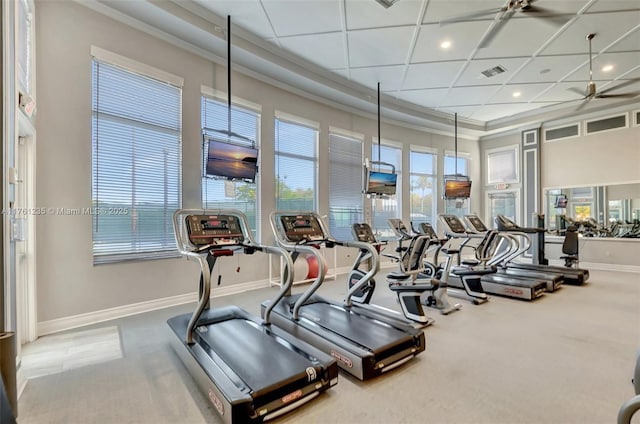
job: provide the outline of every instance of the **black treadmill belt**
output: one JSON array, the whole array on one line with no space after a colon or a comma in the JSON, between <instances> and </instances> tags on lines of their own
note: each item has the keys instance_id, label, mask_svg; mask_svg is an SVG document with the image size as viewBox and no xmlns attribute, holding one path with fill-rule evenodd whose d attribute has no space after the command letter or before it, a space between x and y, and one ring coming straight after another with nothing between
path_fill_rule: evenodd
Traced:
<instances>
[{"instance_id":1,"label":"black treadmill belt","mask_svg":"<svg viewBox=\"0 0 640 424\"><path fill-rule=\"evenodd\" d=\"M481 276L481 281L487 281L499 284L508 285L512 286L533 289L544 281L517 277L517 276L502 274L489 274Z\"/></svg>"},{"instance_id":2,"label":"black treadmill belt","mask_svg":"<svg viewBox=\"0 0 640 424\"><path fill-rule=\"evenodd\" d=\"M266 334L262 328L257 328L249 321L242 319L231 319L204 326L208 331L201 331L202 327L198 327L196 331L199 338L223 360L251 389L254 393L276 385L283 385L302 376L306 376L306 369L314 365L300 355L285 347L272 336Z\"/></svg>"},{"instance_id":3,"label":"black treadmill belt","mask_svg":"<svg viewBox=\"0 0 640 424\"><path fill-rule=\"evenodd\" d=\"M412 337L406 333L379 321L364 317L356 313L349 312L341 307L329 303L319 302L304 305L300 310L300 315L312 322L357 344L374 352L376 352L397 344L404 339L411 339Z\"/></svg>"}]
</instances>

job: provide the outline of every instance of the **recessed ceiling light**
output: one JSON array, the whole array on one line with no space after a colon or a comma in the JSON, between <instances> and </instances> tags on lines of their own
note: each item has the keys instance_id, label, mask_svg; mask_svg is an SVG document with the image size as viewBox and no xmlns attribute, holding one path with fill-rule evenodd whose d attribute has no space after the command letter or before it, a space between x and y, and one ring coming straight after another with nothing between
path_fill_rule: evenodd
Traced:
<instances>
[{"instance_id":1,"label":"recessed ceiling light","mask_svg":"<svg viewBox=\"0 0 640 424\"><path fill-rule=\"evenodd\" d=\"M442 49L446 49L450 48L452 44L451 41L448 40L441 42L440 46Z\"/></svg>"},{"instance_id":2,"label":"recessed ceiling light","mask_svg":"<svg viewBox=\"0 0 640 424\"><path fill-rule=\"evenodd\" d=\"M613 65L606 65L602 67L602 71L605 72L609 72L614 69Z\"/></svg>"},{"instance_id":3,"label":"recessed ceiling light","mask_svg":"<svg viewBox=\"0 0 640 424\"><path fill-rule=\"evenodd\" d=\"M512 96L515 98L517 98L521 96L521 92L517 91L515 92L513 92Z\"/></svg>"}]
</instances>

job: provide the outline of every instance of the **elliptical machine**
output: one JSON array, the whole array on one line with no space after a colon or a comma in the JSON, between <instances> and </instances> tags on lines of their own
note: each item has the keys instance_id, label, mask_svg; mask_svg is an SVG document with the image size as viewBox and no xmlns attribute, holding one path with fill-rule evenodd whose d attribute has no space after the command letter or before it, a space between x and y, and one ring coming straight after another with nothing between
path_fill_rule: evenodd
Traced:
<instances>
[{"instance_id":1,"label":"elliptical machine","mask_svg":"<svg viewBox=\"0 0 640 424\"><path fill-rule=\"evenodd\" d=\"M438 242L433 240L430 236L418 234L410 235L403 221L394 217L388 220L390 226L398 237L398 257L390 255L386 256L398 261L400 268L400 273L391 273L387 275L389 283L408 285L428 283L433 289L426 290L422 298L422 304L439 310L441 314L446 315L461 309L462 305L458 303L452 304L449 299L448 292L448 284L446 279L435 278L437 273L432 269L431 275L425 274L423 260L429 247ZM447 275L452 262L448 261L442 275ZM408 241L410 245L405 248L402 244Z\"/></svg>"},{"instance_id":2,"label":"elliptical machine","mask_svg":"<svg viewBox=\"0 0 640 424\"><path fill-rule=\"evenodd\" d=\"M391 282L387 280L390 289L395 292L405 318L414 322L423 327L430 325L435 321L426 315L421 303L421 298L424 292L433 291L437 287L430 283L426 284L402 285L397 284L396 281ZM354 223L352 226L352 232L355 240L369 244L374 247L379 255L386 243L377 240L369 224L365 223ZM359 282L366 271L360 268L367 266L371 257L371 253L361 249L348 275L348 289L351 290L353 286ZM375 289L375 281L372 277L367 283L353 293L351 300L362 305L368 305L375 308L387 309L371 303L371 299ZM386 310L390 312L394 311Z\"/></svg>"},{"instance_id":3,"label":"elliptical machine","mask_svg":"<svg viewBox=\"0 0 640 424\"><path fill-rule=\"evenodd\" d=\"M426 261L424 263L426 275L435 275L440 281L444 281L448 283L451 275L459 279L462 290L450 287L448 290L452 296L469 300L472 304L477 305L487 302L489 299L482 286L481 279L481 275L496 272L495 267L487 267L486 263L493 251L496 234L493 233L484 237L478 246L474 248L475 252L476 260L472 261L465 260L461 261L466 267L453 266L453 258L456 257L460 263L460 251L465 242L458 249L454 249L443 245L447 240L440 240L432 226L427 223L420 223L420 229L418 233L427 235L433 240L433 244L437 246L435 250L433 263ZM440 251L444 254L446 258L444 266L438 264L438 258ZM480 268L474 267L478 265L482 265Z\"/></svg>"}]
</instances>

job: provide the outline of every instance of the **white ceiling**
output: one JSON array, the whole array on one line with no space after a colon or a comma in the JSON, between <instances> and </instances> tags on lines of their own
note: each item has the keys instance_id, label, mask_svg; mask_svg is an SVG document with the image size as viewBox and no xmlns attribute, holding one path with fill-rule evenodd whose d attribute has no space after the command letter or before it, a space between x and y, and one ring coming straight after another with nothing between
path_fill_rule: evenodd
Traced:
<instances>
[{"instance_id":1,"label":"white ceiling","mask_svg":"<svg viewBox=\"0 0 640 424\"><path fill-rule=\"evenodd\" d=\"M599 92L624 84L623 88L606 93L638 93L640 98L640 0L530 0L531 4L558 13L554 18L534 18L522 11L515 12L485 49L478 46L497 21L498 13L467 21L441 25L439 20L505 6L505 0L400 0L388 10L374 0L193 0L123 2L115 0L96 0L100 7L115 10L202 49L225 58L223 30L227 15L231 15L234 63L334 101L361 108L371 100L379 81L388 110L396 110L398 116L428 114L436 121L449 119L447 114L458 113L468 125L490 129L492 122L505 123L518 116L557 109L561 101L563 108L579 108L585 90L589 77L587 33L596 33L593 43L593 76ZM507 71L490 79L479 72L498 65ZM595 98L589 104L609 105L624 101ZM453 45L445 51L439 44L447 39ZM610 72L602 72L603 65L613 65Z\"/></svg>"}]
</instances>

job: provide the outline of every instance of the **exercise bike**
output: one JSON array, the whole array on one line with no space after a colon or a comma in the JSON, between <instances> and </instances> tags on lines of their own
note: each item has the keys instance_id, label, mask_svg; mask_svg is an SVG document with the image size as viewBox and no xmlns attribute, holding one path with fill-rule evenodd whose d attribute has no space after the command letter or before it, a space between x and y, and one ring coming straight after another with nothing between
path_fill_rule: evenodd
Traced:
<instances>
[{"instance_id":1,"label":"exercise bike","mask_svg":"<svg viewBox=\"0 0 640 424\"><path fill-rule=\"evenodd\" d=\"M421 301L423 305L437 309L441 314L446 315L461 309L462 305L458 303L452 304L449 299L447 281L436 277L435 272L425 275L424 258L427 251L434 243L430 236L417 234L411 236L403 222L399 219L392 218L387 221L398 237L398 247L396 251L400 256L384 255L399 263L400 273L391 273L387 275L389 284L411 286L416 285L424 285L430 288L424 290ZM404 241L409 243L407 247L403 246ZM450 267L450 260L446 266Z\"/></svg>"},{"instance_id":2,"label":"exercise bike","mask_svg":"<svg viewBox=\"0 0 640 424\"><path fill-rule=\"evenodd\" d=\"M387 280L389 288L397 294L397 299L400 305L405 318L416 323L422 327L425 327L432 324L434 320L426 315L421 303L421 299L424 293L435 290L437 287L430 283L426 283L410 285L401 285L396 282ZM377 240L369 224L365 223L354 223L352 226L353 237L358 241L369 244L374 247L380 255L386 243ZM351 270L348 275L348 281L349 291L362 278L361 276L367 271L361 268L368 268L368 262L372 254L361 249L354 263ZM370 303L375 289L375 279L370 279L368 283L354 292L351 298L354 302L376 308L387 309L380 306ZM395 311L388 310L390 313Z\"/></svg>"}]
</instances>

